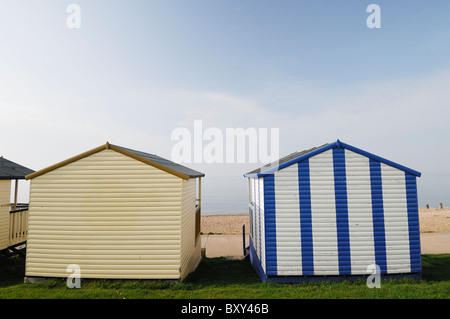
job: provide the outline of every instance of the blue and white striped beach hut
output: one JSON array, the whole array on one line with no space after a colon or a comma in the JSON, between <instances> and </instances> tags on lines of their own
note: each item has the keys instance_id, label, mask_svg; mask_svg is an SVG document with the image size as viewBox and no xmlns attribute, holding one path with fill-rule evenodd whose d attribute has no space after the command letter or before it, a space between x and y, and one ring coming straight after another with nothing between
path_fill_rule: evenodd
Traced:
<instances>
[{"instance_id":1,"label":"blue and white striped beach hut","mask_svg":"<svg viewBox=\"0 0 450 319\"><path fill-rule=\"evenodd\" d=\"M405 274L409 276L421 276L421 256L416 179L421 173L344 143L337 140L336 142L293 154L244 175L249 180L250 236L250 261L263 281L293 282L314 279L318 276L341 276L368 275L368 265L378 265L382 275Z\"/></svg>"}]
</instances>

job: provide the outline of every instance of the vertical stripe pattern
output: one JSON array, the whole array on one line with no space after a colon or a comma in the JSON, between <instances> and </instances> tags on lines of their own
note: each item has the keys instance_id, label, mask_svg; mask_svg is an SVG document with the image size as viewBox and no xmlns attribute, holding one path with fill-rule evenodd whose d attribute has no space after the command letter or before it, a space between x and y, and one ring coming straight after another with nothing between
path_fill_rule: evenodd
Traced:
<instances>
[{"instance_id":1,"label":"vertical stripe pattern","mask_svg":"<svg viewBox=\"0 0 450 319\"><path fill-rule=\"evenodd\" d=\"M261 178L256 178L252 188L256 195L251 197L256 201L253 219L255 223L252 234L252 242L266 276L357 275L366 275L368 266L376 263L380 268L382 274L421 272L420 239L417 199L416 177L399 169L380 162L353 150L337 147L318 154Z\"/></svg>"}]
</instances>

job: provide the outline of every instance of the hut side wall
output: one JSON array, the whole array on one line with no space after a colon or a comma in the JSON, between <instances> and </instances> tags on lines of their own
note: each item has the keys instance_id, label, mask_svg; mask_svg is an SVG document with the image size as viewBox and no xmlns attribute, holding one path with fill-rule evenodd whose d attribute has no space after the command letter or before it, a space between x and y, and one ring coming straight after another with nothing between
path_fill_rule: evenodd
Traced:
<instances>
[{"instance_id":1,"label":"hut side wall","mask_svg":"<svg viewBox=\"0 0 450 319\"><path fill-rule=\"evenodd\" d=\"M104 150L39 176L31 180L28 242L26 264L26 276L49 277L68 277L67 266L75 263L81 267L81 278L162 279L180 279L180 251L182 179L111 150Z\"/></svg>"},{"instance_id":2,"label":"hut side wall","mask_svg":"<svg viewBox=\"0 0 450 319\"><path fill-rule=\"evenodd\" d=\"M0 180L0 250L7 248L9 243L9 212L10 202L11 184L11 180Z\"/></svg>"},{"instance_id":3,"label":"hut side wall","mask_svg":"<svg viewBox=\"0 0 450 319\"><path fill-rule=\"evenodd\" d=\"M196 269L201 259L201 237L195 238L195 214L197 194L197 179L191 179L187 181L183 180L182 184L183 188L182 196L181 231L181 279L184 279L188 274Z\"/></svg>"},{"instance_id":4,"label":"hut side wall","mask_svg":"<svg viewBox=\"0 0 450 319\"><path fill-rule=\"evenodd\" d=\"M250 191L251 189L250 203L252 207L251 216L251 222L250 237L252 248L253 260L258 263L265 273L266 271L266 253L265 236L270 233L271 222L269 217L268 225L265 222L265 199L264 178L250 178Z\"/></svg>"}]
</instances>

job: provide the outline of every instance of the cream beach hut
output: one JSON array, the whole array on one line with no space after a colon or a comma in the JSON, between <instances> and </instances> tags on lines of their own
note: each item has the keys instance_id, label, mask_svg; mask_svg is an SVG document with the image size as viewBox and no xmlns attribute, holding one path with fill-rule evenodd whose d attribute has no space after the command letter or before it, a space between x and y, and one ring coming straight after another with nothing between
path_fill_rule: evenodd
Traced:
<instances>
[{"instance_id":1,"label":"cream beach hut","mask_svg":"<svg viewBox=\"0 0 450 319\"><path fill-rule=\"evenodd\" d=\"M30 190L29 234L26 261L26 279L37 277L69 277L68 266L74 264L79 267L81 278L138 279L155 279L182 280L197 267L201 259L200 216L201 178L204 174L154 155L106 143L106 144L26 176L31 181Z\"/></svg>"}]
</instances>

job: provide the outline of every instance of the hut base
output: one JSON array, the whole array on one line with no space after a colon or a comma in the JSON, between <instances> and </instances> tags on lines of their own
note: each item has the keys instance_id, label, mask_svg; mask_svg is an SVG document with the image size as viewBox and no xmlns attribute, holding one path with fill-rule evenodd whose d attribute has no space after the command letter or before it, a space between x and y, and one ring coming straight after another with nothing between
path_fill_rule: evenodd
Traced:
<instances>
[{"instance_id":1,"label":"hut base","mask_svg":"<svg viewBox=\"0 0 450 319\"><path fill-rule=\"evenodd\" d=\"M82 278L81 283L88 281L100 281L105 280L109 281L132 282L160 282L165 283L170 286L178 284L183 281L180 279L114 279L107 279L101 278L97 279L93 278ZM24 283L29 284L43 283L47 282L56 281L67 281L67 278L57 277L24 277Z\"/></svg>"},{"instance_id":2,"label":"hut base","mask_svg":"<svg viewBox=\"0 0 450 319\"><path fill-rule=\"evenodd\" d=\"M346 280L353 281L362 279L366 280L372 274L362 275L319 275L297 276L267 276L264 271L261 265L261 262L258 257L252 243L250 238L250 261L257 274L260 278L262 282L287 283L319 282L322 281L337 282ZM381 280L388 279L403 278L422 279L422 272L416 272L414 273L407 273L385 274L381 274L380 277Z\"/></svg>"}]
</instances>

